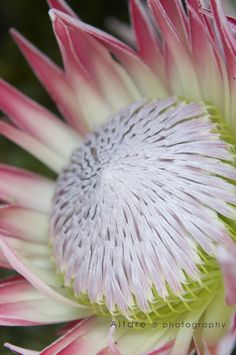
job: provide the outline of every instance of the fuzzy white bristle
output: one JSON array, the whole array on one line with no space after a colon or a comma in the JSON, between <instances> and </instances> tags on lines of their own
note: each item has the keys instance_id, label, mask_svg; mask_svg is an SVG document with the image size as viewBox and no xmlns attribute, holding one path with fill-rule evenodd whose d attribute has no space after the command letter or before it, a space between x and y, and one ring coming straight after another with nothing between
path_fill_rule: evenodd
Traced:
<instances>
[{"instance_id":1,"label":"fuzzy white bristle","mask_svg":"<svg viewBox=\"0 0 236 355\"><path fill-rule=\"evenodd\" d=\"M154 300L153 287L163 300L169 295L168 287L176 296L182 293L186 275L196 281L200 276L198 265L202 262L197 251L199 246L207 253L214 253L214 245L229 238L227 229L218 216L234 218L236 200L235 187L225 180L236 178L236 170L229 163L233 159L228 144L222 140L204 105L202 104L182 102L175 98L159 101L148 101L136 102L117 114L87 137L83 145L74 151L69 162L58 179L51 218L51 233L53 240L54 254L59 270L65 273L65 285L72 283L76 295L87 294L91 302L99 303L105 298L107 308L112 311L117 305L122 312L127 314L134 301L143 312L149 312L149 303Z\"/></svg>"}]
</instances>

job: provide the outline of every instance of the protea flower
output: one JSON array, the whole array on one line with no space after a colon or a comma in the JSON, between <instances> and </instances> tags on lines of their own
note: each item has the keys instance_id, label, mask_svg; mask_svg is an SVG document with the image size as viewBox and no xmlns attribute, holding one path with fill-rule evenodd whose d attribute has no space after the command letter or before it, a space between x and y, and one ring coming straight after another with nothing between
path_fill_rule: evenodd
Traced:
<instances>
[{"instance_id":1,"label":"protea flower","mask_svg":"<svg viewBox=\"0 0 236 355\"><path fill-rule=\"evenodd\" d=\"M211 0L208 8L196 0L187 0L184 8L180 0L148 0L149 10L135 0L130 0L131 16L137 44L136 51L115 38L80 21L69 7L61 0L50 0L50 16L63 59L65 71L61 70L16 31L12 31L13 37L38 77L53 98L67 123L23 95L2 80L0 86L0 107L13 123L0 122L0 133L28 151L58 175L55 181L20 169L1 165L0 170L0 193L3 204L0 210L1 247L1 266L15 270L21 275L2 282L0 292L0 317L2 325L26 326L70 322L56 342L39 352L31 351L7 344L10 349L22 354L162 354L183 355L195 351L199 354L230 354L234 344L235 332L234 316L236 297L235 261L236 251L235 241L236 173L235 165L236 63L235 20L225 16L218 0Z\"/></svg>"}]
</instances>

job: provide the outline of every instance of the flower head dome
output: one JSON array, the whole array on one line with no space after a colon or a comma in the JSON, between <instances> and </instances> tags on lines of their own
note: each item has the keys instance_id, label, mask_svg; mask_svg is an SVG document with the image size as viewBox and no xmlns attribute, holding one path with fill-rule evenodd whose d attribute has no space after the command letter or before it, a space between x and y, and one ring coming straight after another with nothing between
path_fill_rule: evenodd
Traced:
<instances>
[{"instance_id":1,"label":"flower head dome","mask_svg":"<svg viewBox=\"0 0 236 355\"><path fill-rule=\"evenodd\" d=\"M234 313L236 300L235 263L236 250L235 219L236 194L235 141L236 128L235 119L236 63L235 20L224 15L219 0L211 0L208 5L195 0L187 0L184 7L181 1L151 0L144 6L136 0L129 0L130 10L135 36L135 50L113 37L82 22L63 0L50 0L50 15L63 60L64 70L59 68L14 30L10 32L38 77L54 100L65 121L60 120L53 114L22 94L2 80L0 84L0 108L13 123L0 122L0 133L28 151L57 174L56 181L5 165L0 165L0 195L3 202L0 212L0 263L2 267L15 269L21 276L0 283L0 320L3 325L33 325L74 321L64 330L64 335L44 350L33 352L8 344L9 348L22 354L150 354L184 355L194 351L200 354L231 354L235 337Z\"/></svg>"}]
</instances>

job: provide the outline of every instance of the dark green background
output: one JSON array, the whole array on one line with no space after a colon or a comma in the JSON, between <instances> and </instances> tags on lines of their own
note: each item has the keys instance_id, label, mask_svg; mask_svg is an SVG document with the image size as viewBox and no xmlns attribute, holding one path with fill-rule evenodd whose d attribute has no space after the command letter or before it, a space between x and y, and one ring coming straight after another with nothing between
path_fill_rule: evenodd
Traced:
<instances>
[{"instance_id":1,"label":"dark green background","mask_svg":"<svg viewBox=\"0 0 236 355\"><path fill-rule=\"evenodd\" d=\"M48 14L48 8L45 0L1 0L0 5L0 76L7 80L28 95L55 112L55 108L47 95L30 70L8 33L9 27L14 27L21 32L29 39L57 62L61 65L61 61L56 42L54 38ZM104 29L105 19L109 16L114 16L124 21L128 21L127 1L123 0L68 0L68 2L80 16L83 20ZM6 341L28 348L39 350L50 343L55 337L55 333L59 326L45 326L43 327L0 327L0 344L2 344ZM5 162L49 175L52 174L45 167L19 148L0 137L0 161ZM0 353L2 355L11 354L0 345ZM2 272L0 277L6 276L6 273Z\"/></svg>"}]
</instances>

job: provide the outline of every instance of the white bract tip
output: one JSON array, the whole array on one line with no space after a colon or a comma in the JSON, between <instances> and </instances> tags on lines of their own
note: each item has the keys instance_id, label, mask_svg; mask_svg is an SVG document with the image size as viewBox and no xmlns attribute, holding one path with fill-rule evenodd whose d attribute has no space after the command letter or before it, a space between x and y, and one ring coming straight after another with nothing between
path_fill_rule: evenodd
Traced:
<instances>
[{"instance_id":1,"label":"white bract tip","mask_svg":"<svg viewBox=\"0 0 236 355\"><path fill-rule=\"evenodd\" d=\"M52 22L54 22L56 19L56 14L54 9L50 9L48 13Z\"/></svg>"}]
</instances>

